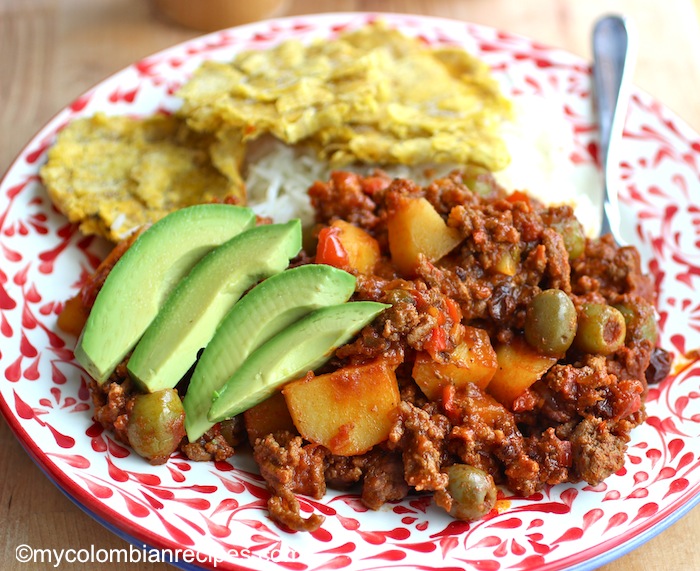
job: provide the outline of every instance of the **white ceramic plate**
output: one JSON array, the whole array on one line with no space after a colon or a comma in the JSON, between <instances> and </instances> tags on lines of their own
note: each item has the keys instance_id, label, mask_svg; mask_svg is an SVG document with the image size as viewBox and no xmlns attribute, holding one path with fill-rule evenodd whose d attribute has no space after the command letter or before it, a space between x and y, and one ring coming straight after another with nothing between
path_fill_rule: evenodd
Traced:
<instances>
[{"instance_id":1,"label":"white ceramic plate","mask_svg":"<svg viewBox=\"0 0 700 571\"><path fill-rule=\"evenodd\" d=\"M75 292L81 271L89 271L98 263L99 241L83 237L54 210L38 179L38 170L58 129L72 118L96 113L145 115L179 105L172 93L205 58L226 60L243 48L264 48L289 38L327 37L362 25L377 15L356 13L307 16L262 22L201 37L156 54L110 77L63 110L30 142L5 176L0 189L0 408L19 439L50 478L87 511L138 546L148 545L160 549L192 549L209 567L300 570L325 569L438 569L517 570L593 569L631 549L666 527L696 504L700 487L700 367L689 350L699 347L700 313L697 291L700 281L700 137L646 94L634 90L625 133L621 197L630 236L638 246L658 288L663 345L677 355L673 376L648 392L649 423L634 430L625 467L599 486L559 485L530 498L510 498L501 514L469 524L452 520L425 497L411 497L375 512L365 509L355 494L329 491L321 502L301 498L303 513L318 512L327 516L322 528L311 534L283 532L266 517L266 488L249 457L234 457L230 463L196 463L174 456L165 466L153 467L121 445L91 420L92 410L85 375L72 359L74 339L57 330L56 317L64 301ZM515 93L542 99L550 111L564 118L571 145L567 159L574 170L594 167L597 145L591 103L590 66L579 58L520 37L467 23L424 17L386 14L383 19L410 35L419 35L431 44L458 43L489 62Z\"/></svg>"}]
</instances>

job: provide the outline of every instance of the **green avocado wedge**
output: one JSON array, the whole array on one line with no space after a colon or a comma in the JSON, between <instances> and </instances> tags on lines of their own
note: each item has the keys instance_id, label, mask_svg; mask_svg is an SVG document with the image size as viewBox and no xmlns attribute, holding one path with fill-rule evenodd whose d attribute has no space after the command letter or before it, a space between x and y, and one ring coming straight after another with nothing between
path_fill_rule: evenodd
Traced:
<instances>
[{"instance_id":1,"label":"green avocado wedge","mask_svg":"<svg viewBox=\"0 0 700 571\"><path fill-rule=\"evenodd\" d=\"M213 394L213 402L208 414L209 421L218 422L241 413L269 397L285 382L298 378L319 367L331 358L336 348L346 343L389 305L368 301L356 301L322 308L314 311L273 337L254 351L228 380L221 391Z\"/></svg>"},{"instance_id":2,"label":"green avocado wedge","mask_svg":"<svg viewBox=\"0 0 700 571\"><path fill-rule=\"evenodd\" d=\"M179 209L167 215L143 232L128 249L111 270L97 297L75 348L75 357L89 375L99 383L103 383L137 343L174 288L208 252L255 224L255 213L248 208L222 204L204 204Z\"/></svg>"},{"instance_id":3,"label":"green avocado wedge","mask_svg":"<svg viewBox=\"0 0 700 571\"><path fill-rule=\"evenodd\" d=\"M302 237L300 220L293 220L284 224L263 225L245 231L214 250L200 261L174 290L133 351L127 366L129 374L143 390L151 392L174 387L196 361L198 351L207 346L221 321L243 294L257 282L283 271L300 250Z\"/></svg>"},{"instance_id":4,"label":"green avocado wedge","mask_svg":"<svg viewBox=\"0 0 700 571\"><path fill-rule=\"evenodd\" d=\"M192 376L183 402L185 410L185 425L189 441L194 442L214 424L207 417L214 392L220 390L241 365L252 351L311 312L322 307L340 304L348 300L354 292L356 280L352 274L328 265L308 264L284 271L265 280L253 288L229 311L199 359Z\"/></svg>"}]
</instances>

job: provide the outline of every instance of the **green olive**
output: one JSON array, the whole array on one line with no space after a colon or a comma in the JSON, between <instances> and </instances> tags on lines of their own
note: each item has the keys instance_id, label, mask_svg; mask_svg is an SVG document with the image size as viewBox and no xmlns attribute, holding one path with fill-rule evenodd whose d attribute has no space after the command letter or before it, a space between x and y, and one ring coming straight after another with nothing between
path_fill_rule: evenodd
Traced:
<instances>
[{"instance_id":1,"label":"green olive","mask_svg":"<svg viewBox=\"0 0 700 571\"><path fill-rule=\"evenodd\" d=\"M626 342L630 342L647 340L656 345L658 337L658 331L656 317L653 306L646 301L640 300L636 303L626 302L614 305L622 314L625 320L626 326Z\"/></svg>"},{"instance_id":2,"label":"green olive","mask_svg":"<svg viewBox=\"0 0 700 571\"><path fill-rule=\"evenodd\" d=\"M572 217L567 217L555 222L550 226L561 235L570 260L576 259L584 253L585 249L585 235L583 227L577 219Z\"/></svg>"},{"instance_id":3,"label":"green olive","mask_svg":"<svg viewBox=\"0 0 700 571\"><path fill-rule=\"evenodd\" d=\"M448 482L447 491L453 501L450 513L455 518L468 521L477 520L489 513L494 506L497 498L497 490L492 476L482 470L466 464L455 464L447 468Z\"/></svg>"},{"instance_id":4,"label":"green olive","mask_svg":"<svg viewBox=\"0 0 700 571\"><path fill-rule=\"evenodd\" d=\"M127 427L127 435L132 448L140 455L147 459L153 464L163 464L177 448L185 433L184 423L185 415L184 408L176 390L172 389L164 389L154 393L140 394L135 397Z\"/></svg>"},{"instance_id":5,"label":"green olive","mask_svg":"<svg viewBox=\"0 0 700 571\"><path fill-rule=\"evenodd\" d=\"M625 318L619 310L609 305L602 303L585 303L581 306L578 316L578 328L575 340L576 346L585 353L608 355L613 353L624 345L626 336L626 329Z\"/></svg>"},{"instance_id":6,"label":"green olive","mask_svg":"<svg viewBox=\"0 0 700 571\"><path fill-rule=\"evenodd\" d=\"M527 308L524 328L525 338L530 345L541 353L549 355L560 355L566 352L571 345L575 337L577 329L577 316L575 306L567 294L561 290L555 289L548 289L539 293L532 299Z\"/></svg>"},{"instance_id":7,"label":"green olive","mask_svg":"<svg viewBox=\"0 0 700 571\"><path fill-rule=\"evenodd\" d=\"M385 298L383 301L392 305L409 304L415 305L416 301L412 294L409 290L401 288L397 288L395 289L391 289L386 292Z\"/></svg>"},{"instance_id":8,"label":"green olive","mask_svg":"<svg viewBox=\"0 0 700 571\"><path fill-rule=\"evenodd\" d=\"M462 170L461 177L464 184L474 193L483 197L488 197L494 194L496 187L495 181L491 173L485 168L474 165L468 165Z\"/></svg>"},{"instance_id":9,"label":"green olive","mask_svg":"<svg viewBox=\"0 0 700 571\"><path fill-rule=\"evenodd\" d=\"M244 431L242 424L242 420L241 416L237 416L220 422L219 427L220 432L228 445L234 447L240 445L242 439L241 436Z\"/></svg>"}]
</instances>

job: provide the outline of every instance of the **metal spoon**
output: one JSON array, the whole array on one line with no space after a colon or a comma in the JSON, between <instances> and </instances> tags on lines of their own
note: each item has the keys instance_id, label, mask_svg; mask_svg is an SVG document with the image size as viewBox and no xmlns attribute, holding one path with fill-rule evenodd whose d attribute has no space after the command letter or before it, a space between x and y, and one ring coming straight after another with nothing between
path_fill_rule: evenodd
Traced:
<instances>
[{"instance_id":1,"label":"metal spoon","mask_svg":"<svg viewBox=\"0 0 700 571\"><path fill-rule=\"evenodd\" d=\"M636 50L636 37L630 23L622 16L610 15L598 20L593 30L592 43L594 65L593 72L594 94L600 138L600 158L603 175L603 201L601 235L610 233L618 244L624 244L620 229L620 215L617 189L619 162L618 154L627 108L629 79L631 72L633 55Z\"/></svg>"}]
</instances>

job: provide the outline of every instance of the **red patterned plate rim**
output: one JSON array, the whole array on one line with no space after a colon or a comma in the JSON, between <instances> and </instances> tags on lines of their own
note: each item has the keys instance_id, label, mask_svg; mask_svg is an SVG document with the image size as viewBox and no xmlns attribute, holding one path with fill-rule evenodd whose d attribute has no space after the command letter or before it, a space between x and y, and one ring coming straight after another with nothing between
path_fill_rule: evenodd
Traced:
<instances>
[{"instance_id":1,"label":"red patterned plate rim","mask_svg":"<svg viewBox=\"0 0 700 571\"><path fill-rule=\"evenodd\" d=\"M38 181L38 169L55 132L71 118L99 111L143 115L178 105L171 93L203 58L228 59L237 49L268 46L287 38L325 37L379 18L411 35L418 35L431 44L459 43L486 60L506 81L514 96L540 97L565 120L572 142L568 155L574 174L596 168L597 139L591 111L589 65L578 57L522 37L466 22L404 14L338 13L276 19L225 30L190 40L141 60L101 82L56 115L25 147L0 183L0 338L0 410L24 447L50 478L83 509L136 545L165 549L190 548L212 567L222 568L307 569L451 569L593 569L638 546L690 510L700 498L699 386L700 370L691 350L699 345L700 307L694 294L700 279L700 206L691 198L699 179L700 137L672 113L641 91L634 90L625 130L621 199L627 234L639 248L658 289L663 344L679 356L673 376L649 392L649 424L634 431L624 468L599 487L559 485L529 499L509 498L510 507L498 515L470 525L454 521L430 507L427 498L413 497L376 512L367 512L352 494L331 493L319 502L301 498L304 511L317 510L329 516L319 532L309 535L281 532L265 517L265 486L243 457L229 463L197 464L176 456L166 466L154 468L135 457L92 423L85 378L72 359L72 339L57 331L54 321L63 301L76 289L76 275L96 263L99 241L83 237L56 212Z\"/></svg>"}]
</instances>

